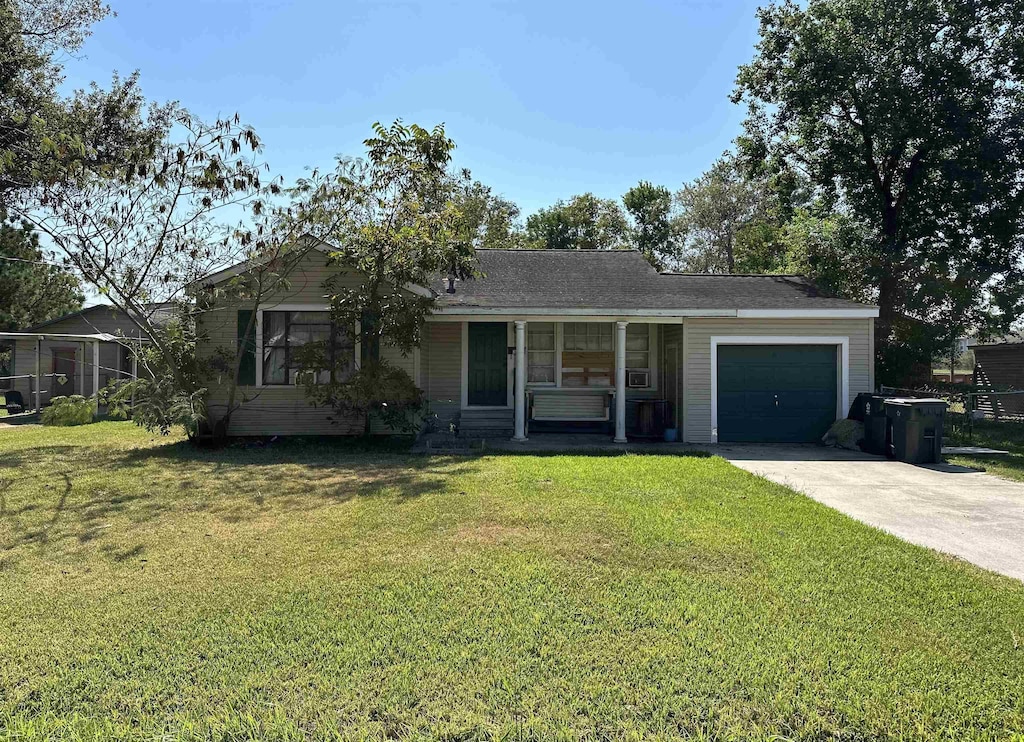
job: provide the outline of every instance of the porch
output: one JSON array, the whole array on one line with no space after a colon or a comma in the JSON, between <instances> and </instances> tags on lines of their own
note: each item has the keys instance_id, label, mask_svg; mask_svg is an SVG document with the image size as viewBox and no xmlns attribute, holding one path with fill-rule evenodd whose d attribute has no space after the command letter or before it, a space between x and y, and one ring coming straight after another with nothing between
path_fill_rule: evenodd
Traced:
<instances>
[{"instance_id":1,"label":"porch","mask_svg":"<svg viewBox=\"0 0 1024 742\"><path fill-rule=\"evenodd\" d=\"M93 398L95 409L99 410L99 392L114 379L135 379L138 373L137 359L127 340L108 333L77 334L36 332L0 332L0 345L12 349L7 373L0 376L0 390L6 392L6 406L10 409L13 399L20 399L22 413L38 413L53 397L76 395Z\"/></svg>"},{"instance_id":2,"label":"porch","mask_svg":"<svg viewBox=\"0 0 1024 742\"><path fill-rule=\"evenodd\" d=\"M460 437L496 439L506 438L522 444L532 435L589 433L591 442L603 434L619 445L628 441L629 422L637 418L636 405L658 400L664 409L674 405L675 378L664 389L659 366L663 336L661 323L618 318L578 317L559 319L488 321L483 318L461 322L460 396L457 425ZM674 418L663 422L662 427L674 427Z\"/></svg>"}]
</instances>

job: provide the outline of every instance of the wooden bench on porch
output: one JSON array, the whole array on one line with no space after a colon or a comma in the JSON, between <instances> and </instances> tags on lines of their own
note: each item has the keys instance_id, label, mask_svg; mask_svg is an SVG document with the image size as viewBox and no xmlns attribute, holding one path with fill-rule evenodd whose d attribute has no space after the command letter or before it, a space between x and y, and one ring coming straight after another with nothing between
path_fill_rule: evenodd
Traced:
<instances>
[{"instance_id":1,"label":"wooden bench on porch","mask_svg":"<svg viewBox=\"0 0 1024 742\"><path fill-rule=\"evenodd\" d=\"M614 395L611 391L602 389L570 388L551 388L529 390L529 420L541 422L606 422L610 420L610 401Z\"/></svg>"},{"instance_id":2,"label":"wooden bench on porch","mask_svg":"<svg viewBox=\"0 0 1024 742\"><path fill-rule=\"evenodd\" d=\"M614 370L614 353L597 352L565 351L562 357L562 386L558 388L536 388L530 391L528 420L543 422L579 422L602 423L610 421L612 392L608 388L613 384Z\"/></svg>"}]
</instances>

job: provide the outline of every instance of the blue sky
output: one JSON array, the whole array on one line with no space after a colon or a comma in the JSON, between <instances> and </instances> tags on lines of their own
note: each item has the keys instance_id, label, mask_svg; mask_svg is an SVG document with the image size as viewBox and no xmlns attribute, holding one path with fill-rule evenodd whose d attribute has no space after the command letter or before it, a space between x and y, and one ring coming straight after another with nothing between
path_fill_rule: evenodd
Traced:
<instances>
[{"instance_id":1,"label":"blue sky","mask_svg":"<svg viewBox=\"0 0 1024 742\"><path fill-rule=\"evenodd\" d=\"M727 101L738 65L750 60L757 35L756 0L684 0L680 2L454 2L206 0L110 0L118 15L100 23L84 49L84 58L67 63L67 83L75 88L140 69L144 93L153 100L174 99L204 117L238 113L260 133L271 170L293 180L308 166L331 167L336 154L358 155L374 121L389 122L397 117L426 126L443 121L456 144L455 163L522 206L524 214L586 190L615 199L642 178L674 189L703 172L737 135L744 110Z\"/></svg>"}]
</instances>

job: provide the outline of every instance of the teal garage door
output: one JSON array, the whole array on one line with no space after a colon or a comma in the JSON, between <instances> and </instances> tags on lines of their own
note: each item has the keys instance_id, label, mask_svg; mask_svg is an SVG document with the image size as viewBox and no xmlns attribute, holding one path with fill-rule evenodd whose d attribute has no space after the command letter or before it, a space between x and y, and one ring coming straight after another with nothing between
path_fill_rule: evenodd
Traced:
<instances>
[{"instance_id":1,"label":"teal garage door","mask_svg":"<svg viewBox=\"0 0 1024 742\"><path fill-rule=\"evenodd\" d=\"M838 383L837 374L837 346L824 345L719 345L718 350L717 388L718 402L718 438L719 442L796 443L817 442L836 420Z\"/></svg>"}]
</instances>

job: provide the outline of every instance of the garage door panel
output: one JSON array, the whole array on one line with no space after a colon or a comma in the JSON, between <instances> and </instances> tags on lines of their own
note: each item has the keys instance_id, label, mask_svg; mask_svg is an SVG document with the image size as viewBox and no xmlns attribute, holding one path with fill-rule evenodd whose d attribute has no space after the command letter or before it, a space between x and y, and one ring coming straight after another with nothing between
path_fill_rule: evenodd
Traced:
<instances>
[{"instance_id":1,"label":"garage door panel","mask_svg":"<svg viewBox=\"0 0 1024 742\"><path fill-rule=\"evenodd\" d=\"M819 439L835 420L838 388L836 347L815 345L740 345L736 346L720 345L718 349L718 439L723 442L813 442Z\"/></svg>"}]
</instances>

